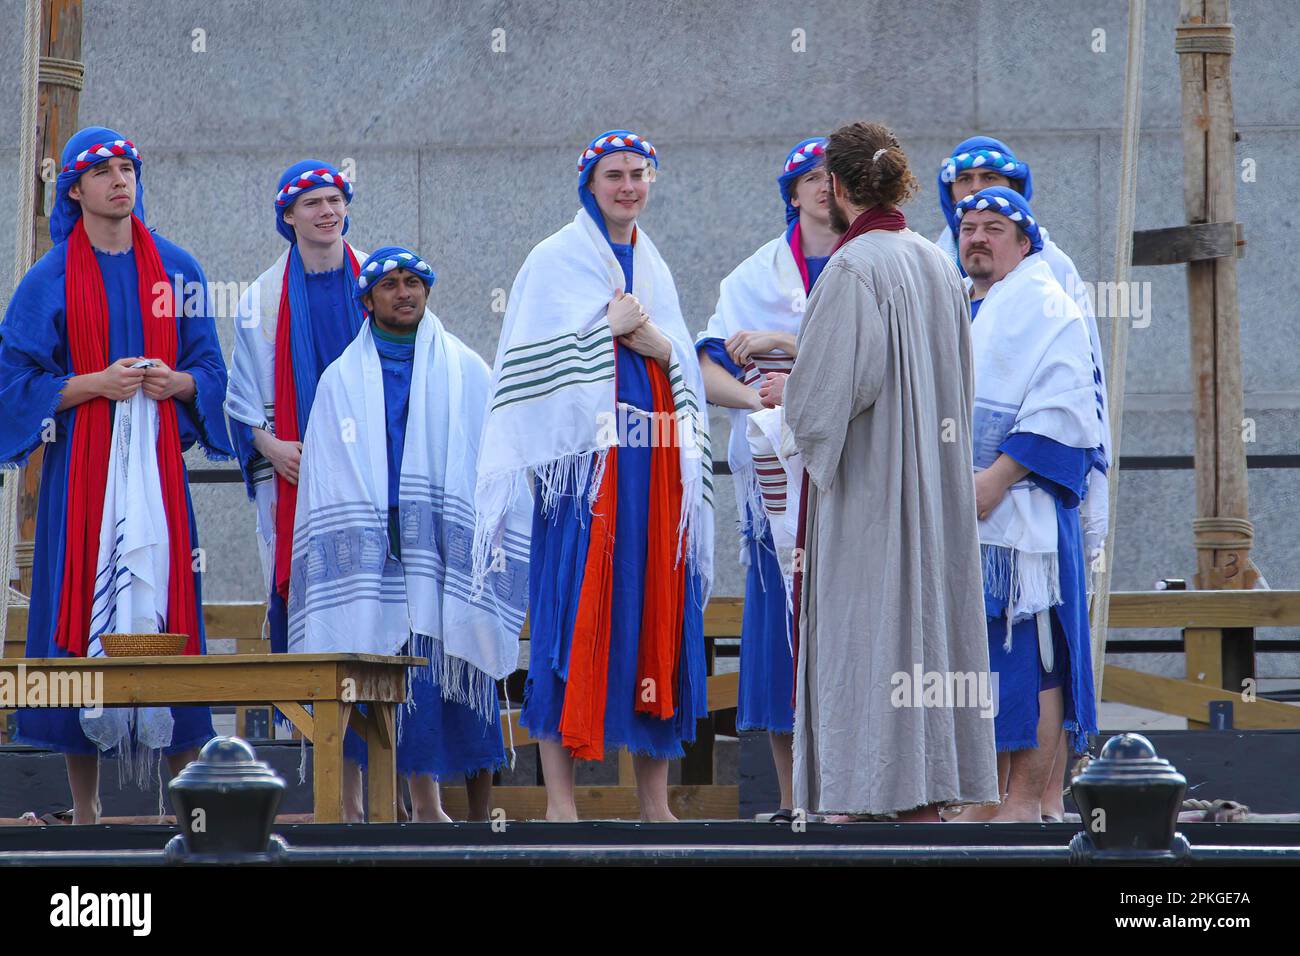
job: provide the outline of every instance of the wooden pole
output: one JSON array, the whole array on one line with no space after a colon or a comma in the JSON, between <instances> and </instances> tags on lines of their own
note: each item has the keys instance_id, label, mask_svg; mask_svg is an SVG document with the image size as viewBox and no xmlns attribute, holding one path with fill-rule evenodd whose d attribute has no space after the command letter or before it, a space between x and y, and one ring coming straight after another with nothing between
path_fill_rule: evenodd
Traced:
<instances>
[{"instance_id":1,"label":"wooden pole","mask_svg":"<svg viewBox=\"0 0 1300 956\"><path fill-rule=\"evenodd\" d=\"M1249 518L1245 447L1243 443L1244 406L1235 256L1226 256L1187 263L1195 443L1197 514L1193 529L1198 556L1197 587L1205 589L1251 589L1258 575L1248 560L1253 531ZM1230 71L1234 40L1228 0L1182 0L1176 42L1181 74L1185 204L1189 223L1235 223L1236 160Z\"/></svg>"},{"instance_id":2,"label":"wooden pole","mask_svg":"<svg viewBox=\"0 0 1300 956\"><path fill-rule=\"evenodd\" d=\"M22 172L37 178L33 241L35 257L39 257L51 247L47 212L52 204L61 148L76 130L83 71L81 58L83 16L81 0L42 0L37 127L37 148L38 168ZM19 491L17 564L19 569L19 591L31 595L33 547L43 450L38 448L25 466Z\"/></svg>"},{"instance_id":3,"label":"wooden pole","mask_svg":"<svg viewBox=\"0 0 1300 956\"><path fill-rule=\"evenodd\" d=\"M1102 698L1108 623L1111 574L1113 566L1120 485L1120 450L1122 443L1130 317L1117 310L1111 318L1110 356L1107 365L1107 406L1111 436L1109 449L1107 535L1102 554L1103 560L1094 580L1094 591L1090 610L1091 649L1096 703L1099 708ZM1122 287L1129 281L1133 255L1137 165L1141 120L1141 98L1146 0L1129 0L1123 122L1121 136L1121 162L1116 227L1114 281Z\"/></svg>"}]
</instances>

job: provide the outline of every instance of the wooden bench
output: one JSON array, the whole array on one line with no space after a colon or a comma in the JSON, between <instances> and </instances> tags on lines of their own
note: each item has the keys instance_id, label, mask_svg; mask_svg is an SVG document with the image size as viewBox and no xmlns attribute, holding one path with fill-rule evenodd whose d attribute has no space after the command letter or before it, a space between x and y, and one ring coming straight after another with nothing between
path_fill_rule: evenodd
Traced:
<instances>
[{"instance_id":1,"label":"wooden bench","mask_svg":"<svg viewBox=\"0 0 1300 956\"><path fill-rule=\"evenodd\" d=\"M157 656L153 657L8 659L0 661L0 680L12 681L14 687L29 687L33 678L65 690L58 696L47 694L39 703L24 695L24 706L173 706L195 704L272 704L280 709L313 745L314 822L341 822L342 814L343 739L349 725L366 740L369 751L368 795L372 822L396 821L396 707L406 700L406 668L428 662L421 658L356 654ZM68 695L68 677L97 682L78 699ZM367 704L364 715L353 704Z\"/></svg>"}]
</instances>

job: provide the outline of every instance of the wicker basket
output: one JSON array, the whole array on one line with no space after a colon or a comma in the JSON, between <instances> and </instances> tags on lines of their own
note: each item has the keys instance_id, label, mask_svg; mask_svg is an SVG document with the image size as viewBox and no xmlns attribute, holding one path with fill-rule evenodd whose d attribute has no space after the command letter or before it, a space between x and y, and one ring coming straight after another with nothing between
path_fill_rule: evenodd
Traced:
<instances>
[{"instance_id":1,"label":"wicker basket","mask_svg":"<svg viewBox=\"0 0 1300 956\"><path fill-rule=\"evenodd\" d=\"M107 657L175 656L183 653L188 637L182 634L158 633L105 633L99 637Z\"/></svg>"}]
</instances>

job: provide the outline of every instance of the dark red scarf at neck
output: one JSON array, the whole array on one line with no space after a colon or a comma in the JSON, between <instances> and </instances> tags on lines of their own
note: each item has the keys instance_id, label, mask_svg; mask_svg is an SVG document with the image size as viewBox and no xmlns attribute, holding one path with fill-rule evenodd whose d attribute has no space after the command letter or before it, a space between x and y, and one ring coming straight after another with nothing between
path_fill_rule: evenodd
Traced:
<instances>
[{"instance_id":1,"label":"dark red scarf at neck","mask_svg":"<svg viewBox=\"0 0 1300 956\"><path fill-rule=\"evenodd\" d=\"M805 538L806 532L807 503L809 492L809 479L806 470L802 478L796 540L793 582L793 614L792 631L795 671L796 675L795 688L792 698L792 707L797 699L797 682L799 647L799 628L802 602L803 574L806 558ZM907 228L905 217L898 208L876 206L866 210L858 216L840 239L832 254L854 239L872 230L900 231Z\"/></svg>"},{"instance_id":2,"label":"dark red scarf at neck","mask_svg":"<svg viewBox=\"0 0 1300 956\"><path fill-rule=\"evenodd\" d=\"M86 656L112 431L110 400L98 396L76 407L69 464L64 570L55 639L58 646L74 656ZM157 461L169 538L169 569L167 631L187 635L184 654L200 654L198 619L186 487L175 402L169 399L158 403ZM103 371L109 363L108 306L101 272L82 220L78 220L67 241L65 268L65 312L72 372L78 376ZM146 357L159 359L172 369L177 361L178 333L173 290L168 281L154 239L139 217L132 215L132 232Z\"/></svg>"},{"instance_id":3,"label":"dark red scarf at neck","mask_svg":"<svg viewBox=\"0 0 1300 956\"><path fill-rule=\"evenodd\" d=\"M872 230L900 231L908 227L905 218L900 210L895 207L874 206L858 215L848 229L841 237L833 250L832 254L851 241Z\"/></svg>"}]
</instances>

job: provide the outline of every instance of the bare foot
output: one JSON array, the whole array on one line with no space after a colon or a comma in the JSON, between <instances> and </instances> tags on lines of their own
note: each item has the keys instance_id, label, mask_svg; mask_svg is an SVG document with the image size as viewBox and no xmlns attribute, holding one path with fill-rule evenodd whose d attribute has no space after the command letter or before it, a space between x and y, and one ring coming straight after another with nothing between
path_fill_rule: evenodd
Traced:
<instances>
[{"instance_id":1,"label":"bare foot","mask_svg":"<svg viewBox=\"0 0 1300 956\"><path fill-rule=\"evenodd\" d=\"M641 814L641 822L652 823L675 823L679 821L666 806L657 810L649 811L643 810Z\"/></svg>"},{"instance_id":2,"label":"bare foot","mask_svg":"<svg viewBox=\"0 0 1300 956\"><path fill-rule=\"evenodd\" d=\"M416 815L414 822L419 822L450 823L455 822L445 812L440 806L431 818L426 819Z\"/></svg>"},{"instance_id":3,"label":"bare foot","mask_svg":"<svg viewBox=\"0 0 1300 956\"><path fill-rule=\"evenodd\" d=\"M579 822L579 818L575 808L556 809L548 805L545 817L545 822L562 822L566 823Z\"/></svg>"},{"instance_id":4,"label":"bare foot","mask_svg":"<svg viewBox=\"0 0 1300 956\"><path fill-rule=\"evenodd\" d=\"M1028 804L1024 803L1015 803L1007 801L989 821L995 823L1042 823L1041 805L1037 803Z\"/></svg>"},{"instance_id":5,"label":"bare foot","mask_svg":"<svg viewBox=\"0 0 1300 956\"><path fill-rule=\"evenodd\" d=\"M936 805L928 805L909 811L899 813L896 818L896 822L903 823L928 823L943 822L939 809Z\"/></svg>"},{"instance_id":6,"label":"bare foot","mask_svg":"<svg viewBox=\"0 0 1300 956\"><path fill-rule=\"evenodd\" d=\"M962 808L959 813L945 813L945 821L953 823L981 823L990 822L999 810L1001 805L995 804L991 805L969 806Z\"/></svg>"}]
</instances>

